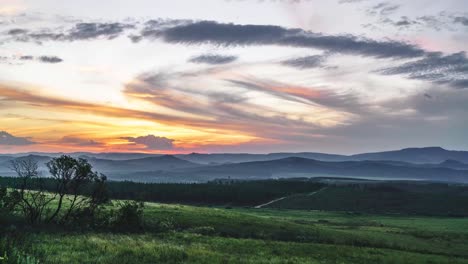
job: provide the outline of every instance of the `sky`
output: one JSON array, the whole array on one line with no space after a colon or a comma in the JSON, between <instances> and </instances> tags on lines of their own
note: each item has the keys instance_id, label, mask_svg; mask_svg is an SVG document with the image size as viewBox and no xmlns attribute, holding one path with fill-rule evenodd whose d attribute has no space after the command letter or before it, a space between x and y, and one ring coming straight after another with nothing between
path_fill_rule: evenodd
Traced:
<instances>
[{"instance_id":1,"label":"sky","mask_svg":"<svg viewBox=\"0 0 468 264\"><path fill-rule=\"evenodd\" d=\"M468 150L468 2L464 0L433 1L429 0L398 1L362 0L202 0L198 1L116 0L112 1L14 0L0 0L0 153L34 152L79 152L215 153L322 152L346 154L412 147L437 146L457 150Z\"/></svg>"}]
</instances>

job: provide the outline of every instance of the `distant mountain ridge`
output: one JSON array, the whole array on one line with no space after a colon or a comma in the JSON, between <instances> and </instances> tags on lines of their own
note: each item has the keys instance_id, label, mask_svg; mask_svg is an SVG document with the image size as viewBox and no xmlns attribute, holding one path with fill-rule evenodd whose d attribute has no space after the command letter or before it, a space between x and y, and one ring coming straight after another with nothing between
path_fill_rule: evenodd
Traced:
<instances>
[{"instance_id":1,"label":"distant mountain ridge","mask_svg":"<svg viewBox=\"0 0 468 264\"><path fill-rule=\"evenodd\" d=\"M458 161L464 163L468 163L468 151L459 151L447 150L440 147L427 147L425 148L407 148L400 150L369 153L358 154L350 156L353 160L383 160L402 161L414 163L439 163L443 162L447 160L453 160Z\"/></svg>"},{"instance_id":2,"label":"distant mountain ridge","mask_svg":"<svg viewBox=\"0 0 468 264\"><path fill-rule=\"evenodd\" d=\"M426 167L421 165L407 164L394 164L383 161L345 161L339 162L321 161L310 159L295 157L291 157L277 160L248 162L205 167L201 167L190 170L191 175L198 175L207 177L212 176L221 176L235 178L274 178L322 176L342 176L382 179L391 179L426 180L436 181L459 182L468 182L468 170L457 170L450 168L434 166Z\"/></svg>"},{"instance_id":3,"label":"distant mountain ridge","mask_svg":"<svg viewBox=\"0 0 468 264\"><path fill-rule=\"evenodd\" d=\"M201 153L179 154L173 154L174 157L195 163L204 164L213 164L234 163L254 161L263 161L272 160L290 157L297 157L327 161L340 161L379 160L398 161L423 164L426 163L441 163L447 160L452 160L464 163L468 163L468 151L459 151L449 150L439 147L425 147L421 148L408 148L396 150L348 155L333 154L312 152L301 152L297 153L293 152L284 152L264 154L236 153L221 153L205 154ZM165 154L129 153L100 153L76 152L66 154L76 157L82 156L113 160L124 160L163 156ZM65 153L43 153L33 152L31 153L5 154L0 154L0 161L3 156L17 157L29 155L36 155L56 157Z\"/></svg>"},{"instance_id":4,"label":"distant mountain ridge","mask_svg":"<svg viewBox=\"0 0 468 264\"><path fill-rule=\"evenodd\" d=\"M70 153L71 156L85 158L93 165L94 169L107 175L110 179L119 180L153 181L176 182L182 181L199 182L222 178L251 179L283 178L294 177L351 177L371 179L380 179L421 180L468 183L468 151L452 151L437 147L428 148L409 148L401 150L351 155L340 155L308 152L294 153L246 154L201 154L197 153L170 155L135 153ZM12 159L33 158L39 162L41 174L48 175L48 170L44 163L63 153L28 153L30 154L0 155L0 176L14 176L13 172L7 167Z\"/></svg>"}]
</instances>

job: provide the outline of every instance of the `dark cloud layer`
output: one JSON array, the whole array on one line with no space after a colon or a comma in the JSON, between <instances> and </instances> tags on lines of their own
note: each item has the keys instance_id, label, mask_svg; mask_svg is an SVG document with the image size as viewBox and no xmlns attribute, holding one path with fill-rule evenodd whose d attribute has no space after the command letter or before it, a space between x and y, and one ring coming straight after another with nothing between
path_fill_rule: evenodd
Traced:
<instances>
[{"instance_id":1,"label":"dark cloud layer","mask_svg":"<svg viewBox=\"0 0 468 264\"><path fill-rule=\"evenodd\" d=\"M146 135L148 136L132 137L125 137L121 138L124 139L132 143L140 144L146 146L147 149L156 150L168 150L173 149L173 139L151 135Z\"/></svg>"},{"instance_id":2,"label":"dark cloud layer","mask_svg":"<svg viewBox=\"0 0 468 264\"><path fill-rule=\"evenodd\" d=\"M27 138L23 137L16 137L12 135L5 131L0 131L0 145L13 145L18 146L35 144L35 143Z\"/></svg>"},{"instance_id":3,"label":"dark cloud layer","mask_svg":"<svg viewBox=\"0 0 468 264\"><path fill-rule=\"evenodd\" d=\"M365 38L362 38L351 35L328 35L311 32L298 29L289 29L278 26L266 25L243 25L219 23L212 21L200 21L196 22L187 22L171 26L147 25L141 33L141 37L152 39L162 39L169 43L196 44L209 44L225 46L268 45L273 45L319 49L331 52L338 53L352 54L373 57L384 58L409 58L418 57L424 55L425 51L416 46L406 43L394 41L377 41Z\"/></svg>"},{"instance_id":4,"label":"dark cloud layer","mask_svg":"<svg viewBox=\"0 0 468 264\"><path fill-rule=\"evenodd\" d=\"M189 59L189 62L195 63L212 64L225 64L230 63L238 59L237 58L236 56L227 56L212 54L206 54L204 55L197 56Z\"/></svg>"},{"instance_id":5,"label":"dark cloud layer","mask_svg":"<svg viewBox=\"0 0 468 264\"><path fill-rule=\"evenodd\" d=\"M468 88L468 59L464 52L463 52L446 55L439 53L434 53L422 59L410 62L394 67L386 68L379 71L381 73L385 75L405 75L410 78L429 81L441 84L449 84L457 88Z\"/></svg>"}]
</instances>

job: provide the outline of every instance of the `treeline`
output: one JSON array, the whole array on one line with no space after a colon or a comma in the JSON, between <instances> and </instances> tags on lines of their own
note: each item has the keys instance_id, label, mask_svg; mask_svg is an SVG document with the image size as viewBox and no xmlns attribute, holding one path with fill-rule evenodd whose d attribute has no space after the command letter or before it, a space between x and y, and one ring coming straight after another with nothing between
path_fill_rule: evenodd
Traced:
<instances>
[{"instance_id":1,"label":"treeline","mask_svg":"<svg viewBox=\"0 0 468 264\"><path fill-rule=\"evenodd\" d=\"M430 183L411 183L407 182L387 183L373 183L359 184L339 185L335 186L331 185L314 195L295 195L269 205L270 208L284 209L305 210L344 211L347 212L377 214L392 214L458 217L464 217L468 216L468 186Z\"/></svg>"},{"instance_id":2,"label":"treeline","mask_svg":"<svg viewBox=\"0 0 468 264\"><path fill-rule=\"evenodd\" d=\"M198 204L202 205L245 206L251 206L256 205L281 197L299 193L306 193L315 191L323 187L323 184L309 181L289 180L275 180L241 181L220 180L207 183L196 184L194 183L183 183L179 184L167 183L142 183L126 181L120 182L107 181L106 186L106 191L109 198L114 199L145 201L172 203ZM15 189L20 183L20 179L13 177L0 177L0 186L7 186ZM51 178L43 178L41 180L43 185L46 190L53 191L56 185L56 180ZM82 187L80 194L88 196L93 192L92 183Z\"/></svg>"}]
</instances>

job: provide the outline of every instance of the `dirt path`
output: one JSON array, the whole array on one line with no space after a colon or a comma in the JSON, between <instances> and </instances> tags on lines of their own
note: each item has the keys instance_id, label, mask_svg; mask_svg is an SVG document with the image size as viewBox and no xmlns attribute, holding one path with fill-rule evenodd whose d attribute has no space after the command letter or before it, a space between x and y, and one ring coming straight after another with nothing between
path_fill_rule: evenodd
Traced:
<instances>
[{"instance_id":1,"label":"dirt path","mask_svg":"<svg viewBox=\"0 0 468 264\"><path fill-rule=\"evenodd\" d=\"M309 193L308 196L312 196L328 188L329 187L324 187L314 192Z\"/></svg>"},{"instance_id":2,"label":"dirt path","mask_svg":"<svg viewBox=\"0 0 468 264\"><path fill-rule=\"evenodd\" d=\"M263 204L255 206L254 208L258 209L271 204L278 201L282 200L288 197L289 196L283 196L285 197L278 198Z\"/></svg>"},{"instance_id":3,"label":"dirt path","mask_svg":"<svg viewBox=\"0 0 468 264\"><path fill-rule=\"evenodd\" d=\"M258 209L262 208L271 204L282 200L290 196L284 196L270 201L266 203L255 206L254 208ZM312 196L326 189L328 187L324 187L314 192L309 193L308 196Z\"/></svg>"}]
</instances>

